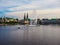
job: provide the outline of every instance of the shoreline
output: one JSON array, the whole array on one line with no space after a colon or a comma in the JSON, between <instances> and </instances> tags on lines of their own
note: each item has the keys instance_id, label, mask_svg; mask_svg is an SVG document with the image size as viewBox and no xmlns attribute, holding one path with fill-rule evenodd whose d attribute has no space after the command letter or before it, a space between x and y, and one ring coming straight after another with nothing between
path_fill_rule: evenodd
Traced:
<instances>
[{"instance_id":1,"label":"shoreline","mask_svg":"<svg viewBox=\"0 0 60 45\"><path fill-rule=\"evenodd\" d=\"M0 26L8 26L8 25L24 25L24 24L0 24ZM39 27L40 25L60 25L60 24L40 24ZM38 25L37 26L38 26Z\"/></svg>"},{"instance_id":2,"label":"shoreline","mask_svg":"<svg viewBox=\"0 0 60 45\"><path fill-rule=\"evenodd\" d=\"M0 26L4 26L13 25L21 25L19 24L0 24Z\"/></svg>"}]
</instances>

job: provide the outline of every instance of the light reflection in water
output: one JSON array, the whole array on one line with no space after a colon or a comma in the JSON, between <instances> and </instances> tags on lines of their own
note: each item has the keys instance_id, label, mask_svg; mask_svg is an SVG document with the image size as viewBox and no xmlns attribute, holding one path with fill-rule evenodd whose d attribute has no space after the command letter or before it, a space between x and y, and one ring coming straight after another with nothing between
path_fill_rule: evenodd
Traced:
<instances>
[{"instance_id":1,"label":"light reflection in water","mask_svg":"<svg viewBox=\"0 0 60 45\"><path fill-rule=\"evenodd\" d=\"M60 34L59 36L60 32L60 26L58 25L41 25L37 27L38 26L31 27L33 26L24 25L26 26L21 25L21 26L18 25L14 26L0 26L0 45L60 45ZM18 26L21 28L19 29L18 30Z\"/></svg>"}]
</instances>

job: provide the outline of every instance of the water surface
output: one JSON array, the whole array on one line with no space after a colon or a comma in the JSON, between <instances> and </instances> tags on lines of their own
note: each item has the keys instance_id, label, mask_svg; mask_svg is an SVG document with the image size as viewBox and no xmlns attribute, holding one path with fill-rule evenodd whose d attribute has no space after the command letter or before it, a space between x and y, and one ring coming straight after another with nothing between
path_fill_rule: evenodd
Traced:
<instances>
[{"instance_id":1,"label":"water surface","mask_svg":"<svg viewBox=\"0 0 60 45\"><path fill-rule=\"evenodd\" d=\"M11 26L0 26L0 45L60 45L60 26L58 25L46 25L34 26L30 26L24 25L26 26L22 25L15 25ZM20 27L20 29L17 28Z\"/></svg>"}]
</instances>

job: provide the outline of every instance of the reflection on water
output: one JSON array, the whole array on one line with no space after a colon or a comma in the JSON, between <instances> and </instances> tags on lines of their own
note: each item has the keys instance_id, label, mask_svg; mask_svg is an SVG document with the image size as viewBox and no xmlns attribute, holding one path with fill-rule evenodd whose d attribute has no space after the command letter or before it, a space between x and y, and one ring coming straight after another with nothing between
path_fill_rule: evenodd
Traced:
<instances>
[{"instance_id":1,"label":"reflection on water","mask_svg":"<svg viewBox=\"0 0 60 45\"><path fill-rule=\"evenodd\" d=\"M0 26L0 45L60 45L60 34L59 36L60 32L60 26L58 25L47 25L33 26L24 25L26 26L21 25L19 26L20 25L16 25L14 26ZM20 27L20 29L17 28Z\"/></svg>"}]
</instances>

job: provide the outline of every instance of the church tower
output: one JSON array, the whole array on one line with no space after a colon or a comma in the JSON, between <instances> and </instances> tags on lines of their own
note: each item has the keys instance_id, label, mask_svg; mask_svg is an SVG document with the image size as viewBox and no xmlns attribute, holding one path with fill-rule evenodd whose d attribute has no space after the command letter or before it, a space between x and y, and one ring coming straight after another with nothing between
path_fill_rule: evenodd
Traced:
<instances>
[{"instance_id":1,"label":"church tower","mask_svg":"<svg viewBox=\"0 0 60 45\"><path fill-rule=\"evenodd\" d=\"M24 14L24 21L26 19L25 12Z\"/></svg>"},{"instance_id":2,"label":"church tower","mask_svg":"<svg viewBox=\"0 0 60 45\"><path fill-rule=\"evenodd\" d=\"M27 14L27 21L28 19L28 12Z\"/></svg>"},{"instance_id":3,"label":"church tower","mask_svg":"<svg viewBox=\"0 0 60 45\"><path fill-rule=\"evenodd\" d=\"M28 20L28 14L27 12L26 16L24 12L24 20Z\"/></svg>"},{"instance_id":4,"label":"church tower","mask_svg":"<svg viewBox=\"0 0 60 45\"><path fill-rule=\"evenodd\" d=\"M27 12L26 16L24 12L24 24L29 24L30 21L28 17L28 13Z\"/></svg>"}]
</instances>

